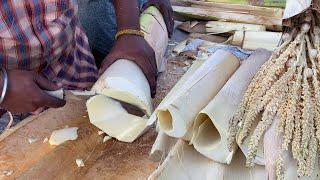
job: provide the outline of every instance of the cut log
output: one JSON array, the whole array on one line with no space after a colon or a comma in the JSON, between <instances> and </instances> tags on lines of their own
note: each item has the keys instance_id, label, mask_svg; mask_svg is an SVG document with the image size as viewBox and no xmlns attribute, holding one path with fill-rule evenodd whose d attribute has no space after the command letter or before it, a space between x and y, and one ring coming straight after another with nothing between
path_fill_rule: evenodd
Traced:
<instances>
[{"instance_id":1,"label":"cut log","mask_svg":"<svg viewBox=\"0 0 320 180\"><path fill-rule=\"evenodd\" d=\"M279 45L281 43L282 33L274 32L264 32L260 31L260 32L240 31L236 31L233 36L231 43L233 45L238 46L244 49L251 50L255 50L259 48L263 48L268 50L270 51L274 51Z\"/></svg>"},{"instance_id":2,"label":"cut log","mask_svg":"<svg viewBox=\"0 0 320 180\"><path fill-rule=\"evenodd\" d=\"M196 150L208 158L220 163L225 163L229 164L236 150L236 147L231 153L228 149L228 140L229 121L234 115L238 107L249 84L254 76L261 66L263 64L269 59L271 53L265 50L256 50L248 59L244 61L236 72L232 76L225 85L204 109L200 112L195 121L193 127L193 135L191 142L194 146Z\"/></svg>"},{"instance_id":3,"label":"cut log","mask_svg":"<svg viewBox=\"0 0 320 180\"><path fill-rule=\"evenodd\" d=\"M146 112L148 118L151 114L153 109L151 99L150 87L147 79L140 68L132 61L124 59L120 59L110 66L99 79L94 86L93 89L99 94L110 98L106 98L99 96L90 99L87 104L91 122L109 135L125 142L131 142L141 135L147 127L146 123L148 119L132 115L125 111L117 102L112 100L111 98L122 101L138 107ZM143 12L140 21L141 28L145 33L145 39L155 51L157 64L159 70L163 70L165 65L164 56L168 41L168 33L162 16L159 10L154 7L150 7L145 11ZM110 109L112 109L119 116L111 115L113 113ZM111 114L105 114L109 111ZM95 115L95 113L100 113L99 115ZM121 123L119 123L119 118L121 119Z\"/></svg>"},{"instance_id":4,"label":"cut log","mask_svg":"<svg viewBox=\"0 0 320 180\"><path fill-rule=\"evenodd\" d=\"M149 176L148 180L174 180L197 179L208 180L212 179L219 180L232 180L236 179L239 180L258 179L260 180L267 179L267 177L263 166L258 165L250 169L244 166L245 162L245 158L241 152L236 154L235 158L230 165L221 164L206 158L197 152L194 148L183 141L179 140L162 164Z\"/></svg>"},{"instance_id":5,"label":"cut log","mask_svg":"<svg viewBox=\"0 0 320 180\"><path fill-rule=\"evenodd\" d=\"M240 63L239 59L230 53L222 50L218 50L195 71L177 91L175 95L169 98L160 106L156 110L161 130L170 136L180 138L186 136L188 131L192 126L193 121L197 115L219 91L223 87L226 82L236 70L239 67Z\"/></svg>"},{"instance_id":6,"label":"cut log","mask_svg":"<svg viewBox=\"0 0 320 180\"><path fill-rule=\"evenodd\" d=\"M266 31L266 27L262 25L247 24L241 23L225 22L215 21L211 21L206 24L206 32L209 33L225 33L235 31Z\"/></svg>"}]
</instances>

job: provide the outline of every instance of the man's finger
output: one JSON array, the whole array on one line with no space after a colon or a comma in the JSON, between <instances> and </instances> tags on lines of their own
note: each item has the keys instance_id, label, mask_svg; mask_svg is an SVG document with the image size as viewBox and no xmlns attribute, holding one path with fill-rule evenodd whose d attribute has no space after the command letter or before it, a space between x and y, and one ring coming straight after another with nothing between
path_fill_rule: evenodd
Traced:
<instances>
[{"instance_id":1,"label":"man's finger","mask_svg":"<svg viewBox=\"0 0 320 180\"><path fill-rule=\"evenodd\" d=\"M43 94L43 104L45 107L54 108L58 108L63 107L66 103L66 101L64 100L59 99L52 96L48 95L44 93Z\"/></svg>"},{"instance_id":2,"label":"man's finger","mask_svg":"<svg viewBox=\"0 0 320 180\"><path fill-rule=\"evenodd\" d=\"M41 89L50 91L54 91L60 89L62 85L57 85L57 84L50 81L46 78L41 75L38 74L35 76L35 80L37 84Z\"/></svg>"},{"instance_id":3,"label":"man's finger","mask_svg":"<svg viewBox=\"0 0 320 180\"><path fill-rule=\"evenodd\" d=\"M36 110L30 113L33 115L38 115L46 109L44 107L40 107L42 108L39 108Z\"/></svg>"}]
</instances>

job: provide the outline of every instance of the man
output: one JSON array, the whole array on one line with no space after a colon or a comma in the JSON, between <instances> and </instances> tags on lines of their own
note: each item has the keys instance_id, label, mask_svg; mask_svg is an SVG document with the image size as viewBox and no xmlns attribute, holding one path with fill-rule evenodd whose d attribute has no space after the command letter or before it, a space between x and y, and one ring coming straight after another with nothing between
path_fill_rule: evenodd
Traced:
<instances>
[{"instance_id":1,"label":"man","mask_svg":"<svg viewBox=\"0 0 320 180\"><path fill-rule=\"evenodd\" d=\"M141 36L137 35L140 29L139 20L141 6L143 10L151 5L156 6L163 15L170 35L173 29L172 9L169 0L150 0L144 4L142 0L78 0L32 0L2 0L0 8L0 64L3 69L0 79L0 92L6 92L0 107L9 111L22 113L33 112L46 107L58 108L64 105L65 101L57 99L46 94L44 90L56 90L62 87L66 89L89 89L94 84L101 73L116 60L123 58L132 60L143 70L150 84L153 95L155 91L157 71L153 49ZM5 71L7 71L8 79L8 87L5 91ZM121 32L119 37L115 40L115 32ZM101 64L100 70L96 67L95 57L97 64Z\"/></svg>"}]
</instances>

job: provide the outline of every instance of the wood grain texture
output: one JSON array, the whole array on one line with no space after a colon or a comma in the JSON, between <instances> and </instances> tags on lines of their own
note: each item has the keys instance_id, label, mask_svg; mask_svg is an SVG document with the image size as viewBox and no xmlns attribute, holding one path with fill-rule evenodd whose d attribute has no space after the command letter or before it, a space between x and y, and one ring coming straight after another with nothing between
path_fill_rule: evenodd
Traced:
<instances>
[{"instance_id":1,"label":"wood grain texture","mask_svg":"<svg viewBox=\"0 0 320 180\"><path fill-rule=\"evenodd\" d=\"M6 179L77 179L81 178L96 179L122 179L129 178L138 179L142 177L147 177L157 165L148 159L148 152L150 151L152 143L156 139L156 134L153 129L133 144L121 143L117 141L113 140L103 143L103 136L98 136L98 129L89 123L89 121L85 106L86 99L76 97L72 95L67 95L67 103L65 107L58 109L51 109L43 113L37 117L33 116L23 121L8 133L0 136L0 177L6 171L13 170L13 174ZM50 136L53 130L64 128L67 124L70 127L79 127L78 133L79 137L74 141L69 141L59 146L50 146L49 143L43 143L43 139ZM75 161L77 159L83 159L86 167L78 168ZM39 140L29 145L28 138L38 138Z\"/></svg>"},{"instance_id":2,"label":"wood grain texture","mask_svg":"<svg viewBox=\"0 0 320 180\"><path fill-rule=\"evenodd\" d=\"M43 139L46 137L50 137L52 131L54 130L63 128L67 125L70 127L77 126L84 120L80 118L86 114L85 109L84 100L78 98L74 97L68 97L66 106L64 108L56 109L51 109L43 113L38 116L32 116L28 118L19 124L14 128L7 133L0 136L0 172L7 170L14 170L13 177L17 177L26 171L44 157L54 150L54 147L49 145L48 143L43 143ZM30 138L36 138L40 140L29 145L28 139Z\"/></svg>"},{"instance_id":3,"label":"wood grain texture","mask_svg":"<svg viewBox=\"0 0 320 180\"><path fill-rule=\"evenodd\" d=\"M233 22L247 23L263 25L272 26L282 26L282 19L280 18L276 18L264 16L256 16L254 15L235 12L214 11L210 9L203 8L197 7L189 7L173 6L173 10L178 13L192 18L196 18L206 20L223 20Z\"/></svg>"}]
</instances>

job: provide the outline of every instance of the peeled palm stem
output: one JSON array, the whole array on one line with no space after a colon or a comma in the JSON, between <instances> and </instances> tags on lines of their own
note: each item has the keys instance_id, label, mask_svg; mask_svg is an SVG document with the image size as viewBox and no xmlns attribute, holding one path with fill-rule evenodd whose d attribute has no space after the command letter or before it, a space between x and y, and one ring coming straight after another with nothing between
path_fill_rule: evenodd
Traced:
<instances>
[{"instance_id":1,"label":"peeled palm stem","mask_svg":"<svg viewBox=\"0 0 320 180\"><path fill-rule=\"evenodd\" d=\"M263 63L264 64L272 54L268 51L260 49L250 55L248 59L242 61L241 66L237 70L230 78L219 92L199 114L194 121L193 126L193 135L190 144L193 144L196 150L208 158L220 163L230 164L232 158L236 150L236 146L232 151L228 151L227 144L228 146L228 121L234 114L250 82ZM260 164L264 164L262 159L259 163Z\"/></svg>"},{"instance_id":2,"label":"peeled palm stem","mask_svg":"<svg viewBox=\"0 0 320 180\"><path fill-rule=\"evenodd\" d=\"M191 76L177 91L175 96L171 97L160 106L157 109L157 117L159 121L160 127L168 136L179 138L183 138L186 140L190 140L192 135L188 129L192 129L192 124L197 115L220 90L240 65L240 62L238 58L232 54L226 51L218 50L205 61Z\"/></svg>"},{"instance_id":3,"label":"peeled palm stem","mask_svg":"<svg viewBox=\"0 0 320 180\"><path fill-rule=\"evenodd\" d=\"M277 160L276 171L276 175L277 179L283 179L283 173L284 161L283 155L289 151L297 164L297 173L299 177L312 175L316 161L320 137L320 90L319 86L320 54L320 32L318 14L316 11L309 10L294 19L295 25L291 30L290 34L283 35L283 44L274 52L269 61L264 64L252 80L234 117L232 118L229 131L229 148L243 144L245 140L249 140L248 151L246 166L253 166L256 153L264 134L270 127L276 117L279 117L279 122L276 129L277 135L282 139L280 156Z\"/></svg>"},{"instance_id":4,"label":"peeled palm stem","mask_svg":"<svg viewBox=\"0 0 320 180\"><path fill-rule=\"evenodd\" d=\"M108 68L101 76L92 89L99 95L97 95L91 98L86 103L90 120L91 123L110 136L125 142L132 142L141 135L148 129L149 125L147 121L153 110L151 99L150 87L146 77L140 68L132 61L128 59L119 59ZM140 21L141 28L145 33L145 39L154 50L155 53L158 71L163 71L165 64L165 60L164 55L166 51L168 40L168 33L161 13L156 7L150 7L141 14ZM134 115L132 112L128 112L119 102L124 102L139 108L146 115L142 117Z\"/></svg>"}]
</instances>

